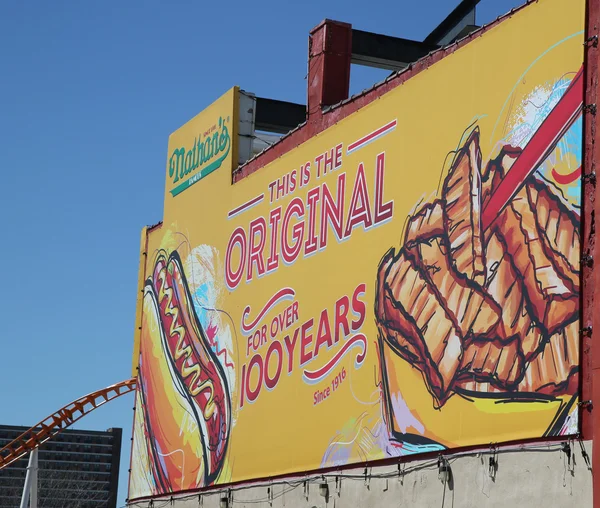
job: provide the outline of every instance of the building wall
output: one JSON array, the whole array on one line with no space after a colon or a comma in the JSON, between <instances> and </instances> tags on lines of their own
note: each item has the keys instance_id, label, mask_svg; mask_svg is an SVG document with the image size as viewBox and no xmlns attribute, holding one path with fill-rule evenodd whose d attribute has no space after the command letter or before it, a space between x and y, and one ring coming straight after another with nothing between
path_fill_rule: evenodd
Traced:
<instances>
[{"instance_id":1,"label":"building wall","mask_svg":"<svg viewBox=\"0 0 600 508\"><path fill-rule=\"evenodd\" d=\"M119 427L103 431L67 430L40 446L38 458L38 503L39 507L63 507L68 506L72 508L95 507L116 508L116 503L122 432ZM14 507L19 505L24 485L29 456L26 455L8 467L0 471L0 507ZM28 429L24 427L12 426L0 426L0 449Z\"/></svg>"},{"instance_id":2,"label":"building wall","mask_svg":"<svg viewBox=\"0 0 600 508\"><path fill-rule=\"evenodd\" d=\"M397 506L428 507L433 506L471 508L501 508L535 507L543 504L544 508L555 507L570 507L587 508L592 506L592 477L577 441L570 443L573 454L570 462L562 449L563 443L529 445L523 450L507 449L496 454L498 466L493 479L489 472L490 451L449 458L453 479L445 485L438 479L437 458L403 464L406 473L400 478L397 465L368 469L366 481L364 468L344 471L345 478L328 472L329 502L319 495L319 484L323 481L321 476L313 477L305 490L304 478L293 478L282 484L263 484L232 490L232 505L241 508L262 507L278 508L282 507L305 508L332 506L337 507L364 507ZM221 497L227 495L227 491L212 491L201 496L194 494L175 496L171 505L176 508L219 507ZM146 508L151 504L147 501L130 504L131 508ZM592 441L583 442L587 455L591 457ZM163 499L154 499L154 507L162 506ZM172 498L163 498L168 504Z\"/></svg>"},{"instance_id":3,"label":"building wall","mask_svg":"<svg viewBox=\"0 0 600 508\"><path fill-rule=\"evenodd\" d=\"M143 235L134 370L139 368L129 491L131 499L184 493L263 478L373 462L411 454L432 454L494 443L569 436L579 433L580 387L579 278L584 30L585 0L539 0L474 34L469 42L449 54L443 49L367 93L316 115L340 121L315 134L313 117L270 150L236 170L235 144L242 106L235 88L170 136L166 176L164 223ZM374 491L364 489L348 497L369 504ZM554 251L559 222L562 237L572 240ZM310 49L319 48L318 32L312 31ZM532 275L530 260L547 275ZM540 289L541 279L561 282ZM265 160L275 149L280 158ZM350 301L355 319L348 322ZM505 489L517 484L507 478Z\"/></svg>"}]
</instances>

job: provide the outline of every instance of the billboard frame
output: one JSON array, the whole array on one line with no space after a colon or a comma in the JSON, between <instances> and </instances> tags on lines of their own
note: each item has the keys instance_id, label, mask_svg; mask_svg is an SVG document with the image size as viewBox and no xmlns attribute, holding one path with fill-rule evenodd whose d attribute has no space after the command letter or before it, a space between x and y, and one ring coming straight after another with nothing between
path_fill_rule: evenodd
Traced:
<instances>
[{"instance_id":1,"label":"billboard frame","mask_svg":"<svg viewBox=\"0 0 600 508\"><path fill-rule=\"evenodd\" d=\"M600 56L598 45L598 36L600 24L600 0L586 0L584 70L585 74L582 193L582 233L583 237L581 274L582 286L581 327L581 372L580 437L587 440L593 438L595 428L600 432L600 416L593 414L593 404L600 409L600 347L592 347L593 329L600 330L600 313L593 313L596 296L600 302L600 274L593 271L596 248L594 217L600 213L600 197L597 193L595 177L596 162L600 154L600 146L595 142L596 132L596 105L600 90L599 76ZM528 0L525 4L513 10L449 46L438 49L405 69L392 75L369 90L333 105L311 104L309 91L308 120L293 130L253 159L233 170L233 184L258 171L281 156L359 110L456 51L537 0ZM260 484L265 481L365 467L376 467L428 459L442 455L454 455L487 448L478 445L464 447L458 447L443 453L435 452L379 460L289 474L284 474L211 486L201 489L201 492L220 491L238 485ZM565 435L554 438L536 438L504 442L499 448L505 448L517 445L565 440ZM600 507L600 476L594 480L594 506ZM592 465L600 471L600 446L595 446L593 452ZM178 496L198 491L178 491ZM139 501L153 497L141 497L134 500Z\"/></svg>"}]
</instances>

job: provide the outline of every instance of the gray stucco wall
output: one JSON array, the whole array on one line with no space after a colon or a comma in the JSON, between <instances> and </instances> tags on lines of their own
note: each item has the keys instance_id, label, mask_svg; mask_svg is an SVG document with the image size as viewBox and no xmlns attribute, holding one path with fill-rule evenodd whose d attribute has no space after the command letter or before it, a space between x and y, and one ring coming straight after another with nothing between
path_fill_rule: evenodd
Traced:
<instances>
[{"instance_id":1,"label":"gray stucco wall","mask_svg":"<svg viewBox=\"0 0 600 508\"><path fill-rule=\"evenodd\" d=\"M369 469L370 479L364 480L364 468L344 471L341 475L352 475L356 478L335 477L335 473L329 473L326 479L329 490L328 502L319 493L319 484L323 482L322 477L312 477L306 487L304 478L290 478L286 484L261 484L231 491L232 506L242 508L270 507L275 508L349 507L353 508L391 506L467 508L524 507L546 508L555 507L592 508L592 477L582 456L579 442L570 443L575 457L569 462L559 443L522 447L525 449L501 452L497 456L498 466L494 480L489 473L490 452L486 451L479 454L449 458L452 471L452 481L444 485L438 477L438 468L435 460L407 462L404 466L407 472L402 478L398 474L398 466L388 466ZM177 508L218 508L221 496L227 496L227 491L214 491L207 493L174 497L154 500L154 508L173 506ZM592 443L588 441L583 444L591 459ZM150 507L149 502L129 504L130 507ZM390 478L376 477L390 473Z\"/></svg>"}]
</instances>

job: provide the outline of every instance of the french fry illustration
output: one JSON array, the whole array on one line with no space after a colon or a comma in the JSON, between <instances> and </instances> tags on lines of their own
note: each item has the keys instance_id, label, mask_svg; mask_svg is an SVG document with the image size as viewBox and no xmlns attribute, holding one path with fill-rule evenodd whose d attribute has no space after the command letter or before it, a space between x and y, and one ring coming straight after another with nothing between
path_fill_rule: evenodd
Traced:
<instances>
[{"instance_id":1,"label":"french fry illustration","mask_svg":"<svg viewBox=\"0 0 600 508\"><path fill-rule=\"evenodd\" d=\"M422 205L408 220L402 247L397 253L392 249L386 253L379 266L375 311L380 336L395 353L420 371L436 408L441 408L455 392L515 394L575 395L577 390L578 348L580 221L578 213L567 205L558 187L534 172L581 111L582 77L580 72L525 149L505 145L497 157L482 168L478 128L473 130L457 153L443 184L440 199Z\"/></svg>"}]
</instances>

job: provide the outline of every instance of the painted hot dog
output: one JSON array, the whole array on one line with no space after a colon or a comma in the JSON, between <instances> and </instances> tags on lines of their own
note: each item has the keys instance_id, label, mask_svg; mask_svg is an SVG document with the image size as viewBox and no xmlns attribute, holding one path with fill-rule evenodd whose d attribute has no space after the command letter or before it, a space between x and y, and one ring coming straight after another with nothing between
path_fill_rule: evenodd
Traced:
<instances>
[{"instance_id":1,"label":"painted hot dog","mask_svg":"<svg viewBox=\"0 0 600 508\"><path fill-rule=\"evenodd\" d=\"M149 454L153 463L155 481L165 490L189 489L211 484L217 477L222 467L228 443L231 417L231 403L224 371L214 352L193 307L192 300L179 255L174 251L168 258L164 252L157 256L152 275L146 282L144 293L144 322L142 326L141 376L144 401L145 410L150 446ZM189 427L197 427L196 433Z\"/></svg>"}]
</instances>

